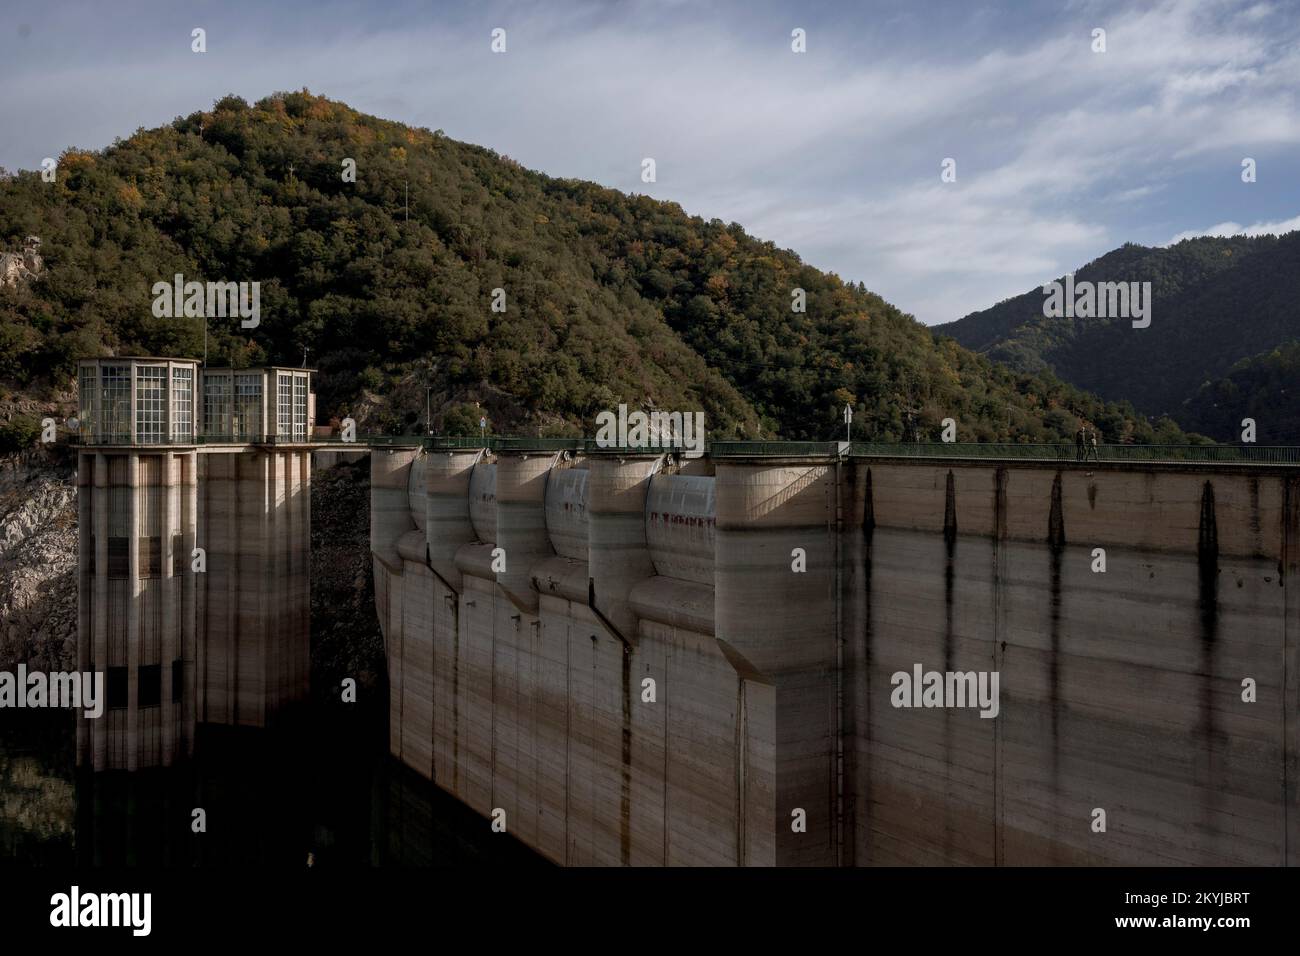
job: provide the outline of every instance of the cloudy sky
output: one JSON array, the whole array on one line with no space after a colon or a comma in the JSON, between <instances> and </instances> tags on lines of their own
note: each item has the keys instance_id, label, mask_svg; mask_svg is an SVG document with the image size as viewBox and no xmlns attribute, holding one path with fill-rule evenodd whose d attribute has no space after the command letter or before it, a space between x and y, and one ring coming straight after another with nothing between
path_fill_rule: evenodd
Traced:
<instances>
[{"instance_id":1,"label":"cloudy sky","mask_svg":"<svg viewBox=\"0 0 1300 956\"><path fill-rule=\"evenodd\" d=\"M1290 231L1300 225L1300 2L1132 2L795 2L679 0L361 3L300 0L142 3L46 2L9 6L0 33L0 167L31 169L68 146L100 149L118 137L205 108L229 91L253 101L277 90L306 88L370 112L493 148L535 169L677 201L690 213L739 222L751 233L797 251L805 261L866 285L928 324L948 321L1060 275L1128 240L1154 246L1192 235ZM642 158L656 159L657 183L640 182ZM190 50L193 28L207 30L207 53ZM791 30L806 30L807 53L791 52ZM506 29L506 53L491 53L491 32ZM956 160L956 183L940 182L943 159ZM1257 183L1242 183L1241 162L1256 160ZM1093 52L1093 30L1105 29L1106 52Z\"/></svg>"}]
</instances>

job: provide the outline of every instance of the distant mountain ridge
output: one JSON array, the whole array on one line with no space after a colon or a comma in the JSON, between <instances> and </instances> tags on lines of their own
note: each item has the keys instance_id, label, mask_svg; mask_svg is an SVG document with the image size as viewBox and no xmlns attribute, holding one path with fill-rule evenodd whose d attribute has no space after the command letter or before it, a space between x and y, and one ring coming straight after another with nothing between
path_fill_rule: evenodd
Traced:
<instances>
[{"instance_id":1,"label":"distant mountain ridge","mask_svg":"<svg viewBox=\"0 0 1300 956\"><path fill-rule=\"evenodd\" d=\"M1280 236L1189 239L1169 247L1149 248L1129 243L1076 270L1075 282L1151 281L1152 319L1150 327L1136 330L1127 318L1092 319L1043 317L1044 294L1041 287L935 328L934 332L1025 373L1050 371L1074 385L1112 400L1123 398L1148 415L1169 414L1186 429L1201 431L1223 441L1240 437L1223 426L1223 415L1204 415L1205 402L1193 401L1202 390L1225 378L1236 363L1256 358L1300 337L1300 231Z\"/></svg>"}]
</instances>

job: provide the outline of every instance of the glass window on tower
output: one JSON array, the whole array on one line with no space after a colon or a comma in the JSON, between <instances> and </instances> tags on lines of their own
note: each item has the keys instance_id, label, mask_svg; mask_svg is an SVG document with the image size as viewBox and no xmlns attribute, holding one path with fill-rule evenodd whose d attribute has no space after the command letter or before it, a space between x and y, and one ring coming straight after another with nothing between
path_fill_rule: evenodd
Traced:
<instances>
[{"instance_id":1,"label":"glass window on tower","mask_svg":"<svg viewBox=\"0 0 1300 956\"><path fill-rule=\"evenodd\" d=\"M141 365L136 368L136 442L141 443L157 443L162 441L166 402L166 367Z\"/></svg>"},{"instance_id":2,"label":"glass window on tower","mask_svg":"<svg viewBox=\"0 0 1300 956\"><path fill-rule=\"evenodd\" d=\"M172 371L172 387L171 392L172 410L171 423L173 440L188 441L192 437L193 423L193 369L189 367L174 367Z\"/></svg>"},{"instance_id":3,"label":"glass window on tower","mask_svg":"<svg viewBox=\"0 0 1300 956\"><path fill-rule=\"evenodd\" d=\"M103 393L101 399L102 409L101 436L108 442L125 442L129 441L131 416L130 399L130 367L125 365L105 365L101 367Z\"/></svg>"},{"instance_id":4,"label":"glass window on tower","mask_svg":"<svg viewBox=\"0 0 1300 956\"><path fill-rule=\"evenodd\" d=\"M307 437L308 381L305 375L296 375L293 380L294 390L293 417L293 437L295 441L306 441Z\"/></svg>"},{"instance_id":5,"label":"glass window on tower","mask_svg":"<svg viewBox=\"0 0 1300 956\"><path fill-rule=\"evenodd\" d=\"M235 437L244 440L261 440L262 418L262 377L260 373L236 375L236 395L234 429Z\"/></svg>"},{"instance_id":6,"label":"glass window on tower","mask_svg":"<svg viewBox=\"0 0 1300 956\"><path fill-rule=\"evenodd\" d=\"M292 436L293 420L293 378L291 374L283 373L278 373L278 426L276 434L279 439L287 439Z\"/></svg>"},{"instance_id":7,"label":"glass window on tower","mask_svg":"<svg viewBox=\"0 0 1300 956\"><path fill-rule=\"evenodd\" d=\"M98 367L94 365L82 365L79 370L79 407L78 416L80 424L80 434L83 439L91 439L94 434L94 425L93 421L95 392L99 373Z\"/></svg>"},{"instance_id":8,"label":"glass window on tower","mask_svg":"<svg viewBox=\"0 0 1300 956\"><path fill-rule=\"evenodd\" d=\"M204 374L204 435L210 438L230 437L233 432L230 420L231 412L231 379L229 375L211 374Z\"/></svg>"}]
</instances>

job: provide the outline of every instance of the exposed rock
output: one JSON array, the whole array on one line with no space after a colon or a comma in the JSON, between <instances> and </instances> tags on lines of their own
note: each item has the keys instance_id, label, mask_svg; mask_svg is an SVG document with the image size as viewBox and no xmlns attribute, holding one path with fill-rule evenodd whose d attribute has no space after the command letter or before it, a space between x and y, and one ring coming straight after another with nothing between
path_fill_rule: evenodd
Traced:
<instances>
[{"instance_id":1,"label":"exposed rock","mask_svg":"<svg viewBox=\"0 0 1300 956\"><path fill-rule=\"evenodd\" d=\"M74 669L76 661L77 623L77 578L78 534L75 478L69 473L43 466L0 467L0 670L12 670L18 662L25 662L29 668L51 671Z\"/></svg>"},{"instance_id":2,"label":"exposed rock","mask_svg":"<svg viewBox=\"0 0 1300 956\"><path fill-rule=\"evenodd\" d=\"M316 698L336 705L340 700L338 689L344 677L356 679L359 691L367 695L381 686L386 677L383 641L375 608L369 537L369 455L356 462L341 462L327 469L313 468L311 488L311 527L312 693Z\"/></svg>"},{"instance_id":3,"label":"exposed rock","mask_svg":"<svg viewBox=\"0 0 1300 956\"><path fill-rule=\"evenodd\" d=\"M29 281L40 276L44 270L43 258L39 254L41 239L35 236L28 236L25 240L23 252L19 253L0 253L0 287L15 286L22 282Z\"/></svg>"}]
</instances>

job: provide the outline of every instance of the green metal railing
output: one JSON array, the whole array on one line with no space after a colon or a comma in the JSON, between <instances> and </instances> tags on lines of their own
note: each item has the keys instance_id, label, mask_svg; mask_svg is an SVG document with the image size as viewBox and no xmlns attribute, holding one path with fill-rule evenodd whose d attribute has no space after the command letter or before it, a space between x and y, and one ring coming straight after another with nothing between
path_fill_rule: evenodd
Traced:
<instances>
[{"instance_id":1,"label":"green metal railing","mask_svg":"<svg viewBox=\"0 0 1300 956\"><path fill-rule=\"evenodd\" d=\"M1291 465L1300 464L1300 446L1214 445L1157 445L1143 444L1099 445L1094 452L1090 447L1081 458L1077 446L1071 443L1046 444L998 443L884 443L853 442L851 451L852 456L990 460L995 459L1058 461L1086 463L1090 461L1109 462L1176 463L1180 462Z\"/></svg>"},{"instance_id":2,"label":"green metal railing","mask_svg":"<svg viewBox=\"0 0 1300 956\"><path fill-rule=\"evenodd\" d=\"M715 457L837 457L848 443L832 441L716 441L708 443L708 453Z\"/></svg>"},{"instance_id":3,"label":"green metal railing","mask_svg":"<svg viewBox=\"0 0 1300 956\"><path fill-rule=\"evenodd\" d=\"M154 438L134 438L129 434L95 434L84 436L78 433L72 433L67 437L70 444L84 446L169 447L226 444L299 444L318 443L322 440L310 437L300 438L284 435L264 435L260 433L236 434L208 434L196 436L161 436ZM326 439L330 441L341 441L338 439Z\"/></svg>"},{"instance_id":4,"label":"green metal railing","mask_svg":"<svg viewBox=\"0 0 1300 956\"><path fill-rule=\"evenodd\" d=\"M705 453L714 458L743 457L790 458L906 458L948 460L997 460L1124 463L1196 463L1300 466L1300 446L1261 446L1245 444L1155 445L1102 445L1082 459L1073 443L896 443L817 441L716 441L707 444ZM566 451L576 454L653 454L668 450L680 456L685 449L606 447L589 438L537 438L502 436L468 437L360 434L350 443L337 435L299 439L276 435L202 435L195 438L163 438L134 442L129 435L98 435L85 438L75 433L68 438L73 445L143 447L211 445L221 444L322 445L343 448L400 447L447 451L483 449L500 453L556 453Z\"/></svg>"},{"instance_id":5,"label":"green metal railing","mask_svg":"<svg viewBox=\"0 0 1300 956\"><path fill-rule=\"evenodd\" d=\"M548 452L570 451L584 452L588 441L581 438L538 438L495 436L480 438L435 436L425 439L426 447L442 450L468 450L487 449L500 452L523 452L527 451Z\"/></svg>"},{"instance_id":6,"label":"green metal railing","mask_svg":"<svg viewBox=\"0 0 1300 956\"><path fill-rule=\"evenodd\" d=\"M1176 462L1230 464L1300 465L1300 446L1212 445L1101 445L1081 459L1077 446L1071 443L893 443L818 441L715 441L707 444L705 453L712 457L852 457L1046 461L1061 462ZM566 450L584 454L609 453L646 454L660 449L603 447L592 439L488 438L438 438L426 440L426 447L442 449L486 449L497 452L550 451ZM665 449L681 455L682 449Z\"/></svg>"}]
</instances>

